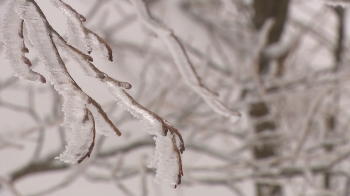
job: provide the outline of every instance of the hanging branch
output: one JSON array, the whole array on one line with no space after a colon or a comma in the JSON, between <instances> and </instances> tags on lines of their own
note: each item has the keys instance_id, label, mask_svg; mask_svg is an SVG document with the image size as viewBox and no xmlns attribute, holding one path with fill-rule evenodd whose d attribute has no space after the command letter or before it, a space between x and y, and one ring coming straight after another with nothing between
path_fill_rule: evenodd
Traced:
<instances>
[{"instance_id":1,"label":"hanging branch","mask_svg":"<svg viewBox=\"0 0 350 196\"><path fill-rule=\"evenodd\" d=\"M155 155L149 167L157 168L156 182L168 185L174 187L181 183L181 176L183 176L181 155L185 149L183 140L181 134L168 122L156 114L148 110L133 99L125 90L132 88L129 83L119 81L112 78L99 70L91 63L94 59L86 53L96 52L111 61L113 60L111 49L103 39L84 26L83 23L86 19L72 8L60 0L51 0L52 3L63 11L67 17L68 23L68 43L51 27L41 10L34 0L13 0L9 7L2 30L2 36L5 47L12 66L19 77L25 79L36 81L43 81L40 76L30 70L20 62L15 61L14 57L23 56L24 47L23 36L17 39L10 35L13 29L18 30L22 33L22 28L21 21L23 20L28 30L28 37L34 47L38 53L39 60L44 64L50 81L55 88L64 98L63 111L65 115L63 125L71 129L68 136L68 142L65 152L56 158L68 163L81 163L85 158L90 156L94 146L95 130L102 135L122 135L119 131L113 124L97 102L90 97L80 88L69 74L61 57L61 54L76 61L87 75L95 78L102 82L108 89L110 93L121 106L132 114L146 124L147 131L154 136L156 147ZM12 26L12 18L15 18L18 24ZM23 62L27 65L27 59ZM22 53L17 52L18 48ZM17 47L10 47L13 45Z\"/></svg>"}]
</instances>

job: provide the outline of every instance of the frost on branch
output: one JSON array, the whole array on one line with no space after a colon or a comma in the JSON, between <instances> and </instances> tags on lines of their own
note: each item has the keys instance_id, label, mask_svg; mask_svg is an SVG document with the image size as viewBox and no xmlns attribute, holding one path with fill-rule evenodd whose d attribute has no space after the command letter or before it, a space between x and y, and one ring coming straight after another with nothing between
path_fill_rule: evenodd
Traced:
<instances>
[{"instance_id":1,"label":"frost on branch","mask_svg":"<svg viewBox=\"0 0 350 196\"><path fill-rule=\"evenodd\" d=\"M111 49L104 40L84 26L83 23L86 19L72 8L60 0L51 0L52 3L63 11L67 17L68 23L68 43L50 26L41 10L34 0L13 0L10 4L2 31L5 45L7 49L7 54L15 71L20 67L18 70L22 75L15 73L21 78L30 79L29 75L34 73L27 66L23 68L23 63L16 61L16 57L24 57L25 50L22 33L22 20L25 24L28 31L28 38L37 52L39 59L45 66L50 82L58 92L64 99L63 107L64 117L64 122L62 125L68 128L68 143L65 151L57 158L65 162L74 164L82 162L85 158L90 156L94 146L95 131L103 135L122 135L117 128L116 128L98 103L90 97L80 88L69 74L61 57L63 55L77 62L86 75L97 79L107 86L110 93L121 106L146 124L147 131L154 136L156 147L155 155L149 167L157 168L156 181L163 184L174 187L181 183L181 176L183 176L181 156L184 150L184 142L178 130L156 114L143 107L132 98L125 90L132 88L129 83L119 81L110 77L96 68L92 63L93 59L87 54L93 51L112 61L112 53ZM20 38L14 38L9 33L15 31L20 32Z\"/></svg>"},{"instance_id":2,"label":"frost on branch","mask_svg":"<svg viewBox=\"0 0 350 196\"><path fill-rule=\"evenodd\" d=\"M201 81L197 73L182 44L174 34L170 28L161 23L159 23L151 17L148 9L143 0L131 0L139 19L142 23L145 26L156 34L163 42L167 47L173 58L182 76L188 85L199 95L200 95L211 109L218 114L230 118L232 122L236 121L240 117L240 113L232 110L228 108L219 100L218 96L207 88Z\"/></svg>"},{"instance_id":3,"label":"frost on branch","mask_svg":"<svg viewBox=\"0 0 350 196\"><path fill-rule=\"evenodd\" d=\"M125 92L126 89L130 89L131 85L128 83L118 81L110 77L96 68L83 53L71 46L60 36L54 36L54 40L61 50L66 52L67 57L74 59L80 66L88 76L97 78L106 85L110 93L123 108L141 120L146 124L148 132L153 135L156 142L156 150L155 155L150 167L157 169L156 182L169 185L175 187L181 183L181 176L183 176L181 156L184 150L184 144L181 136L178 131L162 118L148 110L135 101L130 95ZM73 29L79 29L85 32L87 28L83 26L81 18L84 18L68 5L59 0L52 0L53 4L63 10L69 20L74 21L70 23L75 25ZM97 47L97 51L102 52L102 56L106 56L110 53L109 50L101 50L106 44L101 38L97 37L90 42L87 41L78 43L73 41L72 44L76 44L76 47L92 49L93 52ZM96 47L91 47L90 43L91 43ZM108 44L105 48L109 48Z\"/></svg>"},{"instance_id":4,"label":"frost on branch","mask_svg":"<svg viewBox=\"0 0 350 196\"><path fill-rule=\"evenodd\" d=\"M17 14L14 9L17 2L13 1L8 4L8 10L4 18L3 24L1 30L1 38L4 44L5 49L7 58L9 59L15 76L19 77L19 78L37 82L44 83L46 82L45 78L40 74L31 70L31 63L29 59L25 57L25 53L29 52L27 48L26 48L24 44L23 33L23 21Z\"/></svg>"},{"instance_id":5,"label":"frost on branch","mask_svg":"<svg viewBox=\"0 0 350 196\"><path fill-rule=\"evenodd\" d=\"M52 4L57 7L63 11L67 18L68 32L67 31L68 39L68 43L73 46L82 51L90 53L93 51L97 52L101 56L106 58L111 61L113 60L112 51L106 42L100 37L84 26L83 24L86 20L86 18L78 13L78 12L68 5L60 0L51 0Z\"/></svg>"},{"instance_id":6,"label":"frost on branch","mask_svg":"<svg viewBox=\"0 0 350 196\"><path fill-rule=\"evenodd\" d=\"M89 62L93 60L90 56L83 53L71 46L55 31L52 32L52 38L56 46L59 50L61 54L65 55L68 58L75 60L80 66L83 70L86 75L93 77L101 77L98 75L102 75L102 73ZM116 134L120 136L121 134L119 130L115 127L101 107L96 101L92 100L92 103L87 105L87 107L93 115L95 120L96 131L101 134L107 136L114 135Z\"/></svg>"},{"instance_id":7,"label":"frost on branch","mask_svg":"<svg viewBox=\"0 0 350 196\"><path fill-rule=\"evenodd\" d=\"M125 88L118 83L106 77L103 81L107 84L109 91L113 96L118 103L120 105L126 110L130 112L131 114L145 123L148 132L153 135L156 142L156 149L155 154L151 163L149 167L157 169L156 180L157 183L164 184L172 186L176 188L177 184L181 184L181 176L183 176L182 166L181 155L185 149L183 140L180 134L177 129L176 129L166 121L154 113L148 110L134 100L129 94L125 92Z\"/></svg>"},{"instance_id":8,"label":"frost on branch","mask_svg":"<svg viewBox=\"0 0 350 196\"><path fill-rule=\"evenodd\" d=\"M72 131L70 135L69 133L67 138L68 144L64 153L63 153L57 158L67 163L71 163L73 164L82 162L86 157L90 157L90 155L94 146L95 132L95 126L93 116L89 110L85 109L85 113L82 113L82 110L78 110L75 114L76 120L80 123L74 123L74 127L72 127ZM84 106L81 107L84 108Z\"/></svg>"}]
</instances>

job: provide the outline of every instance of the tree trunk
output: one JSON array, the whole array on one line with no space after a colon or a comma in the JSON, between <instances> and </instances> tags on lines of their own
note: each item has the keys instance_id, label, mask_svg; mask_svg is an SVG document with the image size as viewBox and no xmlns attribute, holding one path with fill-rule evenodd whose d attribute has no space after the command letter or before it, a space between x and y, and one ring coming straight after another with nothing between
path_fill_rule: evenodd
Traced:
<instances>
[{"instance_id":1,"label":"tree trunk","mask_svg":"<svg viewBox=\"0 0 350 196\"><path fill-rule=\"evenodd\" d=\"M286 20L289 0L255 0L253 6L255 11L255 15L253 19L253 23L258 30L264 25L265 21L270 18L274 19L274 24L268 36L267 45L275 43L279 41L284 28L284 25ZM278 144L267 144L262 143L264 144L254 147L253 152L254 157L258 160L261 159L270 158L277 155ZM282 196L283 194L282 187L277 185L272 185L261 183L256 183L256 196ZM259 102L255 102L250 105L250 117L255 119L262 118L270 114L268 104L263 101ZM265 120L254 125L255 131L256 133L267 132L272 132L277 131L276 123L272 120ZM258 69L258 73L262 76L268 73L270 68L269 66L270 62L265 56L261 54L259 60Z\"/></svg>"},{"instance_id":2,"label":"tree trunk","mask_svg":"<svg viewBox=\"0 0 350 196\"><path fill-rule=\"evenodd\" d=\"M264 24L266 20L270 18L274 19L274 24L272 28L268 37L267 44L268 45L275 43L279 41L284 28L284 25L286 21L289 3L289 0L255 0L253 6L255 13L253 20L254 25L256 29L260 30ZM269 60L265 56L261 55L259 61L259 65L258 70L261 75L267 74L269 71Z\"/></svg>"}]
</instances>

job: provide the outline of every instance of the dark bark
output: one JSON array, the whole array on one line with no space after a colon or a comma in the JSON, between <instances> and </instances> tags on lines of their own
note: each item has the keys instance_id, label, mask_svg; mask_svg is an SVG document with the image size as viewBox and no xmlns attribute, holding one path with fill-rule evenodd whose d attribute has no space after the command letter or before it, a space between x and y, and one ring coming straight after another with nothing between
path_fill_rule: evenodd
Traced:
<instances>
[{"instance_id":1,"label":"dark bark","mask_svg":"<svg viewBox=\"0 0 350 196\"><path fill-rule=\"evenodd\" d=\"M267 44L268 45L275 43L279 41L283 31L285 24L288 12L289 0L255 0L253 5L255 13L253 20L254 25L256 29L260 30L266 21L270 18L274 19L274 24L272 27L268 37ZM261 54L259 61L258 70L259 74L263 75L268 73L270 68L269 65L269 59Z\"/></svg>"},{"instance_id":2,"label":"dark bark","mask_svg":"<svg viewBox=\"0 0 350 196\"><path fill-rule=\"evenodd\" d=\"M337 71L339 68L341 64L341 60L344 47L343 42L344 44L345 36L345 14L346 12L344 8L340 6L336 6L338 7L333 8L335 12L338 21L338 25L336 30L337 32L337 38L336 45L334 51L334 55L336 63L335 67L335 71Z\"/></svg>"},{"instance_id":3,"label":"dark bark","mask_svg":"<svg viewBox=\"0 0 350 196\"><path fill-rule=\"evenodd\" d=\"M253 20L256 29L260 30L266 21L271 18L274 19L274 23L270 31L268 36L267 45L269 45L278 42L280 39L285 25L289 3L289 0L255 0L253 6L255 13ZM267 144L261 144L254 147L253 152L255 159L261 159L270 158L277 155L278 144ZM279 196L283 195L283 191L281 186L276 185L272 185L261 183L256 183L256 196ZM250 117L255 119L262 118L269 115L270 111L268 108L268 104L263 101L258 102L250 104ZM272 132L277 131L277 127L275 122L272 118L271 120L265 120L255 124L254 127L256 133L268 132ZM270 69L269 65L270 63L268 58L261 53L258 64L258 72L260 76L268 73ZM279 70L283 70L283 68L279 68Z\"/></svg>"}]
</instances>

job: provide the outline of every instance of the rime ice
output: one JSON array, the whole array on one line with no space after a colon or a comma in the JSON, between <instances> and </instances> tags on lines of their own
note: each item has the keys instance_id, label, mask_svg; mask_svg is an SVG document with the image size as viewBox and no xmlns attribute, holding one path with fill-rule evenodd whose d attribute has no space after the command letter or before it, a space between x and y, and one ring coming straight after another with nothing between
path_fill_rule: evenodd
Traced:
<instances>
[{"instance_id":1,"label":"rime ice","mask_svg":"<svg viewBox=\"0 0 350 196\"><path fill-rule=\"evenodd\" d=\"M8 10L5 16L1 30L1 38L6 50L6 55L10 62L12 66L13 72L14 70L14 75L20 78L41 83L45 83L46 81L44 77L40 73L35 72L30 69L31 63L25 56L25 52L28 52L24 44L23 33L23 21L18 15L15 11L16 1L11 1L8 6Z\"/></svg>"},{"instance_id":2,"label":"rime ice","mask_svg":"<svg viewBox=\"0 0 350 196\"><path fill-rule=\"evenodd\" d=\"M183 176L181 156L184 150L184 143L180 133L169 123L137 102L124 90L132 88L129 83L116 80L99 70L91 63L94 59L88 54L93 51L112 62L112 50L104 40L83 25L85 18L68 5L60 0L50 0L53 4L64 12L68 21L68 42L61 37L50 25L39 7L34 0L13 0L10 4L5 18L1 36L6 49L6 54L10 61L16 76L21 78L38 82L45 82L44 77L29 68L30 62L24 55L27 50L24 45L23 32L23 20L28 32L28 37L34 48L40 61L44 64L49 80L59 94L63 96L64 100L63 106L64 118L63 126L67 127L67 143L66 150L56 158L67 163L79 163L89 156L93 150L96 131L104 136L121 135L98 103L86 94L78 85L70 75L60 55L62 55L74 60L87 75L101 81L109 90L110 94L114 97L118 104L145 123L146 129L150 134L154 135L156 146L155 154L149 167L157 168L156 182L175 187L181 182L181 176Z\"/></svg>"}]
</instances>

